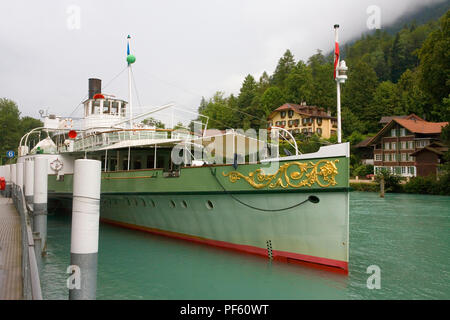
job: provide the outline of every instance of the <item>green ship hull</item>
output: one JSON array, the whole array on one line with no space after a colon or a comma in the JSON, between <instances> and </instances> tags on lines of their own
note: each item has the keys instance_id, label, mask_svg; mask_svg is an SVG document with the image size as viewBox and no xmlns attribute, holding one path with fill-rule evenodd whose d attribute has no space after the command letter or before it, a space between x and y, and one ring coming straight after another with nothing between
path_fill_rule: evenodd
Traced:
<instances>
[{"instance_id":1,"label":"green ship hull","mask_svg":"<svg viewBox=\"0 0 450 320\"><path fill-rule=\"evenodd\" d=\"M102 221L130 228L260 255L272 259L293 262L309 262L338 268L346 272L348 268L349 226L349 154L337 157L308 157L304 159L282 159L269 175L271 163L243 164L235 168L230 165L210 165L199 167L183 167L176 176L166 176L162 169L154 169L102 172L100 214ZM54 204L67 209L71 207L72 197L73 174L65 174L63 180L54 175L49 175L48 186L49 205Z\"/></svg>"}]
</instances>

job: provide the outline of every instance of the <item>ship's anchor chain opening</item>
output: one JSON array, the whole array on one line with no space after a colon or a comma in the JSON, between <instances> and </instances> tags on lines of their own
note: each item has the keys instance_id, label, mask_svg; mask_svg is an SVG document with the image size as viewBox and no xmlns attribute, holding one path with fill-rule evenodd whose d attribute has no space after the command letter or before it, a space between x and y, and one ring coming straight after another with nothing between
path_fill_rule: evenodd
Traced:
<instances>
[{"instance_id":1,"label":"ship's anchor chain opening","mask_svg":"<svg viewBox=\"0 0 450 320\"><path fill-rule=\"evenodd\" d=\"M268 212L284 211L287 210L297 207L307 202L310 202L314 204L318 203L320 200L317 196L311 195L305 200L302 201L294 205L288 207L277 209L267 209L255 207L246 203L245 203L241 200L235 197L231 192L227 191L220 181L219 180L216 175L212 168L210 167L211 174L212 174L217 182L221 187L223 191L230 195L234 200L242 204L243 205L256 210Z\"/></svg>"}]
</instances>

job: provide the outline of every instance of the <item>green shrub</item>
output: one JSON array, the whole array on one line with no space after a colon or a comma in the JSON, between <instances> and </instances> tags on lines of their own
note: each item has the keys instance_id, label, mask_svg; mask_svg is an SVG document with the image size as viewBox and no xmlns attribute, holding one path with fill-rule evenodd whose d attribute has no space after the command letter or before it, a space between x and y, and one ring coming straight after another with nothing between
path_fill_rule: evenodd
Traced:
<instances>
[{"instance_id":1,"label":"green shrub","mask_svg":"<svg viewBox=\"0 0 450 320\"><path fill-rule=\"evenodd\" d=\"M350 183L350 187L356 191L371 192L379 192L380 186L379 188L379 184L375 183Z\"/></svg>"},{"instance_id":2,"label":"green shrub","mask_svg":"<svg viewBox=\"0 0 450 320\"><path fill-rule=\"evenodd\" d=\"M410 179L410 181L403 186L405 192L410 193L425 194L446 195L450 195L450 174L446 173L437 180L435 176L431 175L426 177L415 177Z\"/></svg>"},{"instance_id":3,"label":"green shrub","mask_svg":"<svg viewBox=\"0 0 450 320\"><path fill-rule=\"evenodd\" d=\"M353 176L364 177L369 174L373 174L374 168L374 166L372 165L364 165L364 164L355 168L353 172Z\"/></svg>"}]
</instances>

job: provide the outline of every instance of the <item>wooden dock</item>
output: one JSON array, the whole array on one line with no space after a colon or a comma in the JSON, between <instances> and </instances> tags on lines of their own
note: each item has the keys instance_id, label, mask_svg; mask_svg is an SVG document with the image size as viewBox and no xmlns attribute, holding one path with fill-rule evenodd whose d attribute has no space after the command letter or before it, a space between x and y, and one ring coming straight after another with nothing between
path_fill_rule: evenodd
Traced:
<instances>
[{"instance_id":1,"label":"wooden dock","mask_svg":"<svg viewBox=\"0 0 450 320\"><path fill-rule=\"evenodd\" d=\"M21 226L20 217L15 208L11 199L9 198L4 198L0 196L0 300L20 300L23 296L22 289L21 256L22 258L21 235Z\"/></svg>"}]
</instances>

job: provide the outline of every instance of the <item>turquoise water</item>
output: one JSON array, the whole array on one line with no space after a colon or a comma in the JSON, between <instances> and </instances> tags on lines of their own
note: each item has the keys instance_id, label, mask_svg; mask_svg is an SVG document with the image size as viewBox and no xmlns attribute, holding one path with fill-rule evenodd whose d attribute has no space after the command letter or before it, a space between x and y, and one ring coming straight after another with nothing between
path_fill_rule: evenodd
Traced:
<instances>
[{"instance_id":1,"label":"turquoise water","mask_svg":"<svg viewBox=\"0 0 450 320\"><path fill-rule=\"evenodd\" d=\"M104 224L100 225L98 279L97 299L316 299L450 299L450 197L440 196L397 194L387 194L384 199L373 193L352 192L350 196L350 252L349 275L344 275L302 266L269 261L263 258L117 227ZM48 216L48 254L45 259L41 276L44 299L68 299L66 270L70 263L70 216ZM367 289L367 279L371 274L365 273L370 265L379 266L381 273L381 289Z\"/></svg>"}]
</instances>

